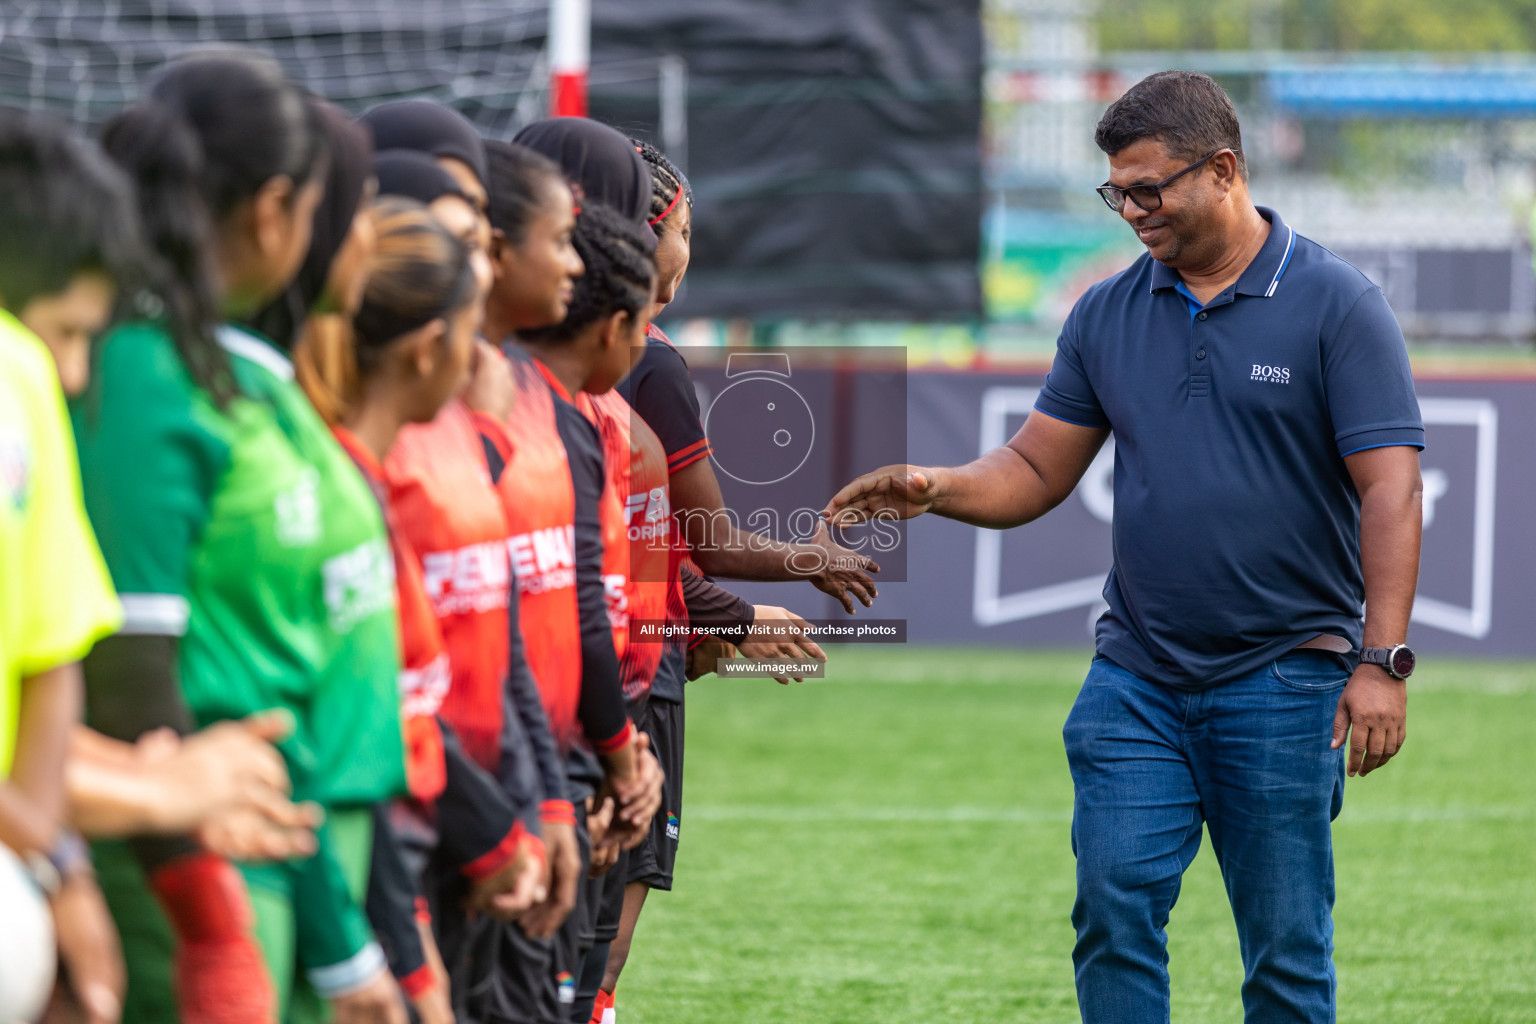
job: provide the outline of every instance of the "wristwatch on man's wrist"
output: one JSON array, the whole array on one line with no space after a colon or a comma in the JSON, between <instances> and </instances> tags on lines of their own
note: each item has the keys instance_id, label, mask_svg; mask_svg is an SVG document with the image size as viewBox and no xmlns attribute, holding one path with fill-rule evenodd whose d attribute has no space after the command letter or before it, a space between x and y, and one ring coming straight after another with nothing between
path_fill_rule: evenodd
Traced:
<instances>
[{"instance_id":1,"label":"wristwatch on man's wrist","mask_svg":"<svg viewBox=\"0 0 1536 1024\"><path fill-rule=\"evenodd\" d=\"M1400 680L1405 680L1413 673L1416 663L1416 655L1406 644L1399 644L1390 648L1363 647L1360 656L1360 663L1378 665L1384 668L1393 677Z\"/></svg>"}]
</instances>

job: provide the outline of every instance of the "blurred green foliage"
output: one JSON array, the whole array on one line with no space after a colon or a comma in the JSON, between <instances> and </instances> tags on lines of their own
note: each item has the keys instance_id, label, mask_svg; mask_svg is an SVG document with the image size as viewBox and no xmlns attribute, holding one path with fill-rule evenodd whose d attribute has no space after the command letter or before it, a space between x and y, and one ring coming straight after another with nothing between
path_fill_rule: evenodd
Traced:
<instances>
[{"instance_id":1,"label":"blurred green foliage","mask_svg":"<svg viewBox=\"0 0 1536 1024\"><path fill-rule=\"evenodd\" d=\"M1247 49L1254 44L1255 24L1274 26L1281 48L1295 50L1478 52L1514 52L1536 50L1536 0L1238 0L1100 0L1097 26L1102 50L1193 49Z\"/></svg>"}]
</instances>

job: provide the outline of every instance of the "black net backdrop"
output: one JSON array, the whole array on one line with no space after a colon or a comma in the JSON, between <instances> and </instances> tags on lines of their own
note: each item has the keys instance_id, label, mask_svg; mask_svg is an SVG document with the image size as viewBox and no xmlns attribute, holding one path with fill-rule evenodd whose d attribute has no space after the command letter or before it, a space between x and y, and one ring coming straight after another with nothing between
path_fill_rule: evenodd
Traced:
<instances>
[{"instance_id":1,"label":"black net backdrop","mask_svg":"<svg viewBox=\"0 0 1536 1024\"><path fill-rule=\"evenodd\" d=\"M593 11L594 55L630 68L669 54L681 57L687 70L687 167L696 195L692 268L674 314L857 318L946 319L980 315L982 50L979 0L598 0ZM607 86L595 57L592 116L651 137L660 119L657 92L622 82Z\"/></svg>"},{"instance_id":2,"label":"black net backdrop","mask_svg":"<svg viewBox=\"0 0 1536 1024\"><path fill-rule=\"evenodd\" d=\"M980 316L981 124L982 41L978 0L593 0L592 114L635 135L662 141L662 63L685 69L686 89L672 109L673 136L685 128L684 164L696 190L693 265L672 316L952 319ZM452 104L493 136L505 138L545 109L547 0L0 0L0 102L54 111L91 130L140 90L154 68L177 53L228 43L251 45L274 55L298 82L354 111L396 96L421 96Z\"/></svg>"},{"instance_id":3,"label":"black net backdrop","mask_svg":"<svg viewBox=\"0 0 1536 1024\"><path fill-rule=\"evenodd\" d=\"M157 66L180 53L231 43L253 46L274 55L297 82L353 111L398 97L425 97L454 105L492 135L507 136L543 111L546 74L543 48L547 27L547 0L95 0L0 0L0 102L52 110L92 130L123 103L134 98Z\"/></svg>"}]
</instances>

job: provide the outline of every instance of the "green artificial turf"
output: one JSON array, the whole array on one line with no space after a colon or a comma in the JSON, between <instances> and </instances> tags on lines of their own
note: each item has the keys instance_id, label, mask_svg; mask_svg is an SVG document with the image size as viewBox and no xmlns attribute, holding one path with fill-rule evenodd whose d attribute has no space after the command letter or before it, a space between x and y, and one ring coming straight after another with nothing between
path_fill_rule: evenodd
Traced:
<instances>
[{"instance_id":1,"label":"green artificial turf","mask_svg":"<svg viewBox=\"0 0 1536 1024\"><path fill-rule=\"evenodd\" d=\"M1086 655L863 646L835 649L827 680L785 688L768 681L707 679L689 685L686 790L676 892L652 897L617 997L622 1024L1078 1021L1071 974L1073 871L1069 842L1071 787L1059 733L1089 659ZM1338 889L1335 917L1341 1022L1536 1022L1536 665L1426 660L1411 688L1408 746L1381 773L1350 781L1335 835ZM1175 1021L1240 1022L1237 936L1208 847L1192 866L1169 928Z\"/></svg>"}]
</instances>

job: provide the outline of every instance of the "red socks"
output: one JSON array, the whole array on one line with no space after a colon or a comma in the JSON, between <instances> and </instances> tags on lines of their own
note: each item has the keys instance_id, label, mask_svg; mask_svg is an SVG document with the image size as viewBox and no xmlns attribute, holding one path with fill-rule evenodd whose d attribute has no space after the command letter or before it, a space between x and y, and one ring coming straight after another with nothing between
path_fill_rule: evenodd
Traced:
<instances>
[{"instance_id":1,"label":"red socks","mask_svg":"<svg viewBox=\"0 0 1536 1024\"><path fill-rule=\"evenodd\" d=\"M603 1024L614 1021L614 994L599 989L595 998L592 1018L590 1024Z\"/></svg>"},{"instance_id":2,"label":"red socks","mask_svg":"<svg viewBox=\"0 0 1536 1024\"><path fill-rule=\"evenodd\" d=\"M254 915L243 878L230 863L210 853L197 853L174 859L152 872L151 884L178 937L175 970L176 986L182 1024L273 1024L276 1015L275 994L265 960L252 932Z\"/></svg>"}]
</instances>

